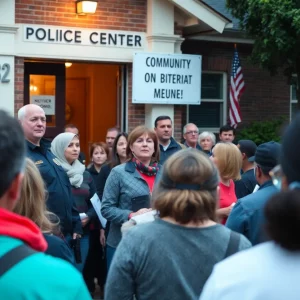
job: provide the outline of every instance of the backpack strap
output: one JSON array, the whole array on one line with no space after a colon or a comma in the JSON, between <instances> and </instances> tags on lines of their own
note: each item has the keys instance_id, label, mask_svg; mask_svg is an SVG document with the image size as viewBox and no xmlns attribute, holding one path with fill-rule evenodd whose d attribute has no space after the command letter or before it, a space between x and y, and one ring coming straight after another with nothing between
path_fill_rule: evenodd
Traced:
<instances>
[{"instance_id":1,"label":"backpack strap","mask_svg":"<svg viewBox=\"0 0 300 300\"><path fill-rule=\"evenodd\" d=\"M226 258L233 254L234 254L239 251L238 250L240 241L240 235L237 233L233 231L231 231L229 240L226 252L224 258Z\"/></svg>"},{"instance_id":2,"label":"backpack strap","mask_svg":"<svg viewBox=\"0 0 300 300\"><path fill-rule=\"evenodd\" d=\"M0 259L0 277L18 263L22 260L31 255L37 253L37 252L25 244L23 244L9 251L3 255Z\"/></svg>"}]
</instances>

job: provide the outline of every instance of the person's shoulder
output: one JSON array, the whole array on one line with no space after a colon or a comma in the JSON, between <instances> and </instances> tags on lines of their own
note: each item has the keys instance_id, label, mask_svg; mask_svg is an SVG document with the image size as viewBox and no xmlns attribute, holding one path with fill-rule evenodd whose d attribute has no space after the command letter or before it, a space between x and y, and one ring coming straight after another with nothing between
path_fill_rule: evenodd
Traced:
<instances>
[{"instance_id":1,"label":"person's shoulder","mask_svg":"<svg viewBox=\"0 0 300 300\"><path fill-rule=\"evenodd\" d=\"M3 284L10 282L14 278L22 278L22 282L18 283L14 292L5 291L5 294L10 295L26 294L30 300L30 296L34 298L33 294L39 295L44 299L91 299L85 285L81 274L69 263L61 259L50 256L43 253L36 253L18 263L5 277Z\"/></svg>"},{"instance_id":2,"label":"person's shoulder","mask_svg":"<svg viewBox=\"0 0 300 300\"><path fill-rule=\"evenodd\" d=\"M266 242L250 248L239 252L231 256L216 264L215 269L221 273L226 270L226 275L228 270L232 273L241 273L247 272L250 270L256 270L261 264L264 259L265 255L270 252L270 246L272 246L272 242Z\"/></svg>"},{"instance_id":3,"label":"person's shoulder","mask_svg":"<svg viewBox=\"0 0 300 300\"><path fill-rule=\"evenodd\" d=\"M157 231L161 231L163 226L162 227L161 222L157 221L157 218L156 220L149 222L136 225L129 229L129 230L127 234L129 239L139 238L144 239L142 238L147 237L147 241L150 237L151 238L152 235L157 236Z\"/></svg>"}]
</instances>

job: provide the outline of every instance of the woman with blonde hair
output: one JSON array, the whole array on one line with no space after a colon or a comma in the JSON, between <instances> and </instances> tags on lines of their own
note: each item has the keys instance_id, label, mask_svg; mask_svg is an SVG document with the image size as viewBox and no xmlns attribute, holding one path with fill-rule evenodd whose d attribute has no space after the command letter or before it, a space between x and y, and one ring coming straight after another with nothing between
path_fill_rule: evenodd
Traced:
<instances>
[{"instance_id":1,"label":"woman with blonde hair","mask_svg":"<svg viewBox=\"0 0 300 300\"><path fill-rule=\"evenodd\" d=\"M250 242L240 234L234 233L226 227L216 223L216 209L218 202L218 191L219 178L216 168L206 155L195 149L186 149L175 153L164 164L163 173L153 194L153 206L158 212L158 217L152 222L135 226L124 235L116 251L106 283L106 299L133 299L133 294L138 300L149 299L198 299L203 287L215 264L231 254L251 246Z\"/></svg>"},{"instance_id":2,"label":"woman with blonde hair","mask_svg":"<svg viewBox=\"0 0 300 300\"><path fill-rule=\"evenodd\" d=\"M240 151L237 146L232 143L222 143L217 144L213 149L211 159L219 170L220 180L219 189L220 187L220 200L219 207L217 210L217 215L222 224L225 224L234 204L236 203L237 199L235 192L234 180L238 180L241 178L240 173L242 166L242 155Z\"/></svg>"},{"instance_id":3,"label":"woman with blonde hair","mask_svg":"<svg viewBox=\"0 0 300 300\"><path fill-rule=\"evenodd\" d=\"M46 253L53 256L61 258L73 264L74 262L74 258L70 249L66 243L60 238L56 236L60 234L58 222L59 223L58 217L46 209L46 192L43 180L38 170L33 161L26 157L26 163L20 198L14 210L14 212L30 219L41 229L48 244L48 247Z\"/></svg>"}]
</instances>

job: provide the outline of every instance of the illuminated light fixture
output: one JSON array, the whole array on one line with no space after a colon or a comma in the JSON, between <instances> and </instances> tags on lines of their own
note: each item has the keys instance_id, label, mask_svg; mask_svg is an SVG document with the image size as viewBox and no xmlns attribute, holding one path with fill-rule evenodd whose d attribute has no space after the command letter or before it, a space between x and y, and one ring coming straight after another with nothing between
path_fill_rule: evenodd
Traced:
<instances>
[{"instance_id":1,"label":"illuminated light fixture","mask_svg":"<svg viewBox=\"0 0 300 300\"><path fill-rule=\"evenodd\" d=\"M72 66L72 63L70 62L65 62L65 67L68 68Z\"/></svg>"},{"instance_id":2,"label":"illuminated light fixture","mask_svg":"<svg viewBox=\"0 0 300 300\"><path fill-rule=\"evenodd\" d=\"M76 13L79 15L94 14L96 11L98 1L88 0L77 0L76 3Z\"/></svg>"},{"instance_id":3,"label":"illuminated light fixture","mask_svg":"<svg viewBox=\"0 0 300 300\"><path fill-rule=\"evenodd\" d=\"M30 85L30 91L36 92L37 91L37 87L33 85Z\"/></svg>"}]
</instances>

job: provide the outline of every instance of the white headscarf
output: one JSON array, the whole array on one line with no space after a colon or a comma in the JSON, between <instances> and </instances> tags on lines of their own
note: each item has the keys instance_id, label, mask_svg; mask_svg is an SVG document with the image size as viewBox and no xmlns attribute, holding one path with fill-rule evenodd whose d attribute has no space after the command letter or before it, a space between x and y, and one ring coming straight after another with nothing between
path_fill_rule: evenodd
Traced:
<instances>
[{"instance_id":1,"label":"white headscarf","mask_svg":"<svg viewBox=\"0 0 300 300\"><path fill-rule=\"evenodd\" d=\"M65 155L64 153L67 148L76 134L68 132L66 132L58 135L54 138L51 144L51 151L56 157L63 168L66 172L69 178L71 185L77 187L78 189L81 185L83 181L83 174L85 170L85 166L77 159L74 161L72 165L66 160Z\"/></svg>"}]
</instances>

